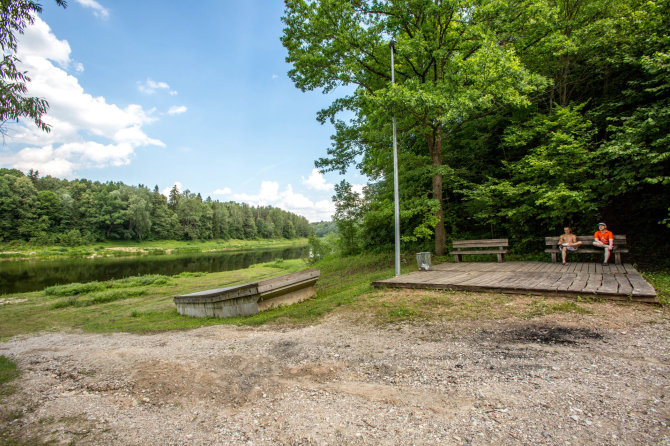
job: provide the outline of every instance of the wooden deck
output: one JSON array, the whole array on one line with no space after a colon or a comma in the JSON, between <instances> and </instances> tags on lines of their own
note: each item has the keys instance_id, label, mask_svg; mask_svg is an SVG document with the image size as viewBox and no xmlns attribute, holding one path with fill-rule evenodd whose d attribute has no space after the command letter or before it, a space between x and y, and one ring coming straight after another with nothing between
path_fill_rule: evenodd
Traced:
<instances>
[{"instance_id":1,"label":"wooden deck","mask_svg":"<svg viewBox=\"0 0 670 446\"><path fill-rule=\"evenodd\" d=\"M512 262L498 263L471 262L467 263L446 263L435 265L428 271L419 271L371 283L376 287L414 288L487 291L508 293L576 296L596 295L608 298L658 303L656 291L635 269L631 264L617 264L604 265L593 263L571 263L564 265L557 263L533 262Z\"/></svg>"}]
</instances>

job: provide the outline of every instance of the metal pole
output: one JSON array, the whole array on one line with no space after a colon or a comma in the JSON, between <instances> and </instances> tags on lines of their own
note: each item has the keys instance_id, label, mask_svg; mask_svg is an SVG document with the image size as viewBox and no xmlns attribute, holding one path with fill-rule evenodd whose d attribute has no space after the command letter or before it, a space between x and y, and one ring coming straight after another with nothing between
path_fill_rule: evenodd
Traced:
<instances>
[{"instance_id":1,"label":"metal pole","mask_svg":"<svg viewBox=\"0 0 670 446\"><path fill-rule=\"evenodd\" d=\"M399 197L398 174L397 138L396 121L395 113L393 119L393 151L394 171L393 175L394 181L394 205L395 227L395 276L400 276L400 231L399 208ZM390 43L391 52L391 56L392 86L395 82L394 69L394 47L395 43L392 39Z\"/></svg>"}]
</instances>

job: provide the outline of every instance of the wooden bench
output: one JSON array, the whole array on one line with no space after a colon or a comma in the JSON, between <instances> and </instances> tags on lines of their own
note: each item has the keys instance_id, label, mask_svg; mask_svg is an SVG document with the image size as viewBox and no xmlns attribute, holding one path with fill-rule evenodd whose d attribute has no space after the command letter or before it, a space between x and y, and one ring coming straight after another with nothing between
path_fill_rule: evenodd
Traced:
<instances>
[{"instance_id":1,"label":"wooden bench","mask_svg":"<svg viewBox=\"0 0 670 446\"><path fill-rule=\"evenodd\" d=\"M497 255L498 262L503 262L503 254L507 254L507 247L509 246L508 239L485 239L483 240L467 240L453 241L452 246L454 250L449 253L450 255L454 255L455 262L461 262L461 255L482 254L493 254Z\"/></svg>"},{"instance_id":2,"label":"wooden bench","mask_svg":"<svg viewBox=\"0 0 670 446\"><path fill-rule=\"evenodd\" d=\"M315 284L320 275L320 271L315 269L309 269L257 282L225 288L208 290L173 297L179 314L197 317L226 317L251 315L275 307L300 302L316 295Z\"/></svg>"},{"instance_id":3,"label":"wooden bench","mask_svg":"<svg viewBox=\"0 0 670 446\"><path fill-rule=\"evenodd\" d=\"M594 236L577 236L577 240L582 242L582 245L575 251L569 251L568 257L581 253L598 253L604 256L604 248L598 248L593 246ZM616 265L622 263L621 256L622 253L628 253L628 249L625 247L626 243L626 235L618 235L614 234L614 249L611 254L614 255ZM558 247L558 243L560 236L549 236L545 238L545 244L552 247L544 250L546 251L544 252L551 253L552 258L552 262L557 263L557 256L560 255L561 251Z\"/></svg>"}]
</instances>

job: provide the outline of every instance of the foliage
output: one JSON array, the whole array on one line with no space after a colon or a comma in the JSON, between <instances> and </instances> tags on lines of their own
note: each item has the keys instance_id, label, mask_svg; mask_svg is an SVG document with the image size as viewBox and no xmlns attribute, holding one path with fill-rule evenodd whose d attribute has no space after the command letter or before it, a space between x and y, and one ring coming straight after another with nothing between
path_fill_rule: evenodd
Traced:
<instances>
[{"instance_id":1,"label":"foliage","mask_svg":"<svg viewBox=\"0 0 670 446\"><path fill-rule=\"evenodd\" d=\"M502 45L496 32L499 16L509 13L507 2L420 1L330 0L307 2L300 0L286 0L285 31L282 40L289 53L287 60L294 64L288 75L301 90L323 89L325 93L340 85L353 85L355 89L352 94L336 101L319 115L319 121L331 120L337 130L328 157L317 160L317 168L344 171L354 163L364 173L376 179L391 180L389 123L396 118L401 139L417 141L413 146L421 149L418 155L430 177L431 206L421 202L407 212L418 220L419 229L411 236L421 238L431 235L434 227L436 254L444 253L443 178L445 169L442 152L450 146L450 136L465 123L475 121L500 109L529 104L528 95L544 84L543 78L528 71L521 65L512 45ZM391 85L391 52L388 45L390 39L395 40L397 84ZM346 109L356 116L348 122L337 120L336 115Z\"/></svg>"},{"instance_id":2,"label":"foliage","mask_svg":"<svg viewBox=\"0 0 670 446\"><path fill-rule=\"evenodd\" d=\"M559 232L564 224L571 224L580 235L595 230L594 223L604 219L615 233L628 233L634 259L668 263L663 253L670 249L670 176L670 55L670 0L579 0L568 2L541 0L462 1L286 0L284 42L292 68L289 74L299 89L330 91L345 85L342 95L316 117L322 122L330 120L336 129L327 156L315 161L320 169L344 171L353 166L371 179L361 195L343 186L336 191L337 221L344 253L393 245L393 205L391 131L392 116L397 118L402 243L419 248L425 239L433 239L437 254L450 239L510 237L515 252L537 252L544 236ZM391 53L387 43L394 38L396 83L390 83Z\"/></svg>"},{"instance_id":3,"label":"foliage","mask_svg":"<svg viewBox=\"0 0 670 446\"><path fill-rule=\"evenodd\" d=\"M307 263L310 265L325 259L336 252L337 237L333 232L324 237L319 237L313 234L308 237L309 251L307 259Z\"/></svg>"},{"instance_id":4,"label":"foliage","mask_svg":"<svg viewBox=\"0 0 670 446\"><path fill-rule=\"evenodd\" d=\"M32 170L26 175L16 169L0 169L0 241L29 240L40 245L57 244L65 246L77 246L105 240L164 240L169 239L190 240L280 238L292 239L306 237L312 232L306 218L270 206L252 207L246 204L205 200L198 194L173 188L167 200L156 187L151 191L143 185L132 187L119 182L99 183L83 179L70 181L49 177L40 177L38 172Z\"/></svg>"},{"instance_id":5,"label":"foliage","mask_svg":"<svg viewBox=\"0 0 670 446\"><path fill-rule=\"evenodd\" d=\"M0 133L6 134L5 124L9 121L18 121L24 118L32 120L37 127L46 132L50 132L50 126L42 118L48 108L48 103L42 98L27 96L27 84L30 80L27 72L22 71L17 66L20 62L17 56L18 48L18 35L23 33L26 27L34 22L34 15L41 12L40 4L31 0L1 0L0 5L0 47L2 51L2 61L0 65ZM66 2L62 0L55 0L59 6L66 7Z\"/></svg>"}]
</instances>

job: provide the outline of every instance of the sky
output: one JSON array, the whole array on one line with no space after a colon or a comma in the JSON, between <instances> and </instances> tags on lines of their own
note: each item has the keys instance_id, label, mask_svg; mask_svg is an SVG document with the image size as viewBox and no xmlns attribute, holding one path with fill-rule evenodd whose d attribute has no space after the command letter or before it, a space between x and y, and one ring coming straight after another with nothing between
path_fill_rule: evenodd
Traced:
<instances>
[{"instance_id":1,"label":"sky","mask_svg":"<svg viewBox=\"0 0 670 446\"><path fill-rule=\"evenodd\" d=\"M327 96L318 91L302 93L288 77L287 51L281 45L283 0L202 0L195 2L167 2L163 0L69 0L67 9L59 8L53 0L42 0L43 11L21 37L18 57L30 76L29 95L45 98L51 106L44 120L53 127L50 133L41 132L31 123L12 124L0 150L0 167L39 171L40 175L71 179L84 178L96 181L121 181L129 185L158 186L165 194L174 186L217 200L275 206L304 216L310 221L330 220L334 210L333 185L345 178L359 190L367 180L353 171L345 176L334 173L320 174L314 167L314 160L327 155L333 127L316 122L316 112L347 92L337 90Z\"/></svg>"}]
</instances>

